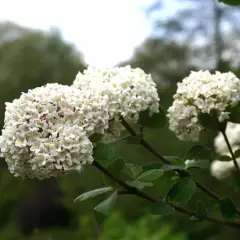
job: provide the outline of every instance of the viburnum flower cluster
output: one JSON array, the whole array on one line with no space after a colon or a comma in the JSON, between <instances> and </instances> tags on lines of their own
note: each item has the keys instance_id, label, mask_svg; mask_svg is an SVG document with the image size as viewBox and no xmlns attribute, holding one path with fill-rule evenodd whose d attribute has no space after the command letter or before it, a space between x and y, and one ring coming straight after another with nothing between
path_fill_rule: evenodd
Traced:
<instances>
[{"instance_id":1,"label":"viburnum flower cluster","mask_svg":"<svg viewBox=\"0 0 240 240\"><path fill-rule=\"evenodd\" d=\"M237 105L240 100L240 81L232 72L224 73L217 72L213 75L208 71L200 71L198 72L193 72L180 83L178 83L178 88L176 93L174 96L174 101L172 106L168 110L169 124L169 128L177 135L179 139L187 141L198 141L200 133L204 128L199 121L199 116L202 114L208 114L212 115L214 113L217 117L219 122L223 122L229 118L230 113L228 109Z\"/></svg>"},{"instance_id":2,"label":"viburnum flower cluster","mask_svg":"<svg viewBox=\"0 0 240 240\"><path fill-rule=\"evenodd\" d=\"M42 179L51 177L55 177L74 170L80 171L84 165L93 163L93 151L94 143L91 142L90 137L94 134L102 134L104 142L111 142L120 136L124 129L121 123L121 116L127 121L137 123L141 111L149 110L149 116L159 111L159 99L156 86L150 75L145 74L141 69L131 69L130 66L121 68L97 68L89 67L83 74L79 73L76 78L72 87L58 84L50 84L30 90L22 95L11 103L6 103L6 108L4 126L0 140L1 157L4 157L8 165L10 171L16 176Z\"/></svg>"},{"instance_id":3,"label":"viburnum flower cluster","mask_svg":"<svg viewBox=\"0 0 240 240\"><path fill-rule=\"evenodd\" d=\"M159 112L159 99L155 82L152 80L151 75L149 75L139 68L133 69L129 66L124 67L104 68L90 67L82 73L78 73L72 86L82 90L88 89L90 91L96 92L102 96L108 98L109 106L110 126L104 137L109 142L120 136L121 132L125 129L120 125L120 117L123 117L127 121L137 123L139 118L139 113L142 111L149 110L149 115Z\"/></svg>"},{"instance_id":4,"label":"viburnum flower cluster","mask_svg":"<svg viewBox=\"0 0 240 240\"><path fill-rule=\"evenodd\" d=\"M231 175L235 168L233 161L228 161L224 162L222 161L216 160L212 162L211 167L211 171L212 175L218 179L223 179ZM240 149L240 124L236 124L229 122L228 122L226 130L226 134L228 138L230 144L234 152L235 151L239 149ZM231 157L226 143L221 133L219 133L215 139L214 144L216 152L220 155L225 155ZM240 158L237 159L238 164L240 164Z\"/></svg>"},{"instance_id":5,"label":"viburnum flower cluster","mask_svg":"<svg viewBox=\"0 0 240 240\"><path fill-rule=\"evenodd\" d=\"M48 84L45 86L39 87L22 94L20 98L15 100L11 103L6 103L5 123L0 140L1 156L5 158L10 171L16 176L43 179L69 172L71 170L75 170L79 171L85 164L91 164L93 160L92 153L93 149L93 145L88 137L94 133L103 133L108 126L109 115L107 109L107 101L102 98L100 100L95 93L87 91L82 92L77 89L71 87L58 84Z\"/></svg>"}]
</instances>

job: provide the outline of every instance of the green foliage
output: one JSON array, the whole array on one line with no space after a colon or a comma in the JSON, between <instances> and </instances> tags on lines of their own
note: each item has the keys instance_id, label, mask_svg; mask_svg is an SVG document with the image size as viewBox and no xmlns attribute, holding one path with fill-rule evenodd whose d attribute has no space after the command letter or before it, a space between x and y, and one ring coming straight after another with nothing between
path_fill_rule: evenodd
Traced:
<instances>
[{"instance_id":1,"label":"green foliage","mask_svg":"<svg viewBox=\"0 0 240 240\"><path fill-rule=\"evenodd\" d=\"M138 181L152 181L156 180L161 177L164 173L165 172L161 169L151 169L153 170L149 170L144 172L140 175L137 178Z\"/></svg>"},{"instance_id":2,"label":"green foliage","mask_svg":"<svg viewBox=\"0 0 240 240\"><path fill-rule=\"evenodd\" d=\"M101 188L97 189L84 193L77 197L74 201L83 201L87 199L92 198L105 193L113 190L113 188L111 187L104 187L106 188Z\"/></svg>"},{"instance_id":3,"label":"green foliage","mask_svg":"<svg viewBox=\"0 0 240 240\"><path fill-rule=\"evenodd\" d=\"M222 2L226 4L235 6L240 5L240 1L238 0L219 0L219 2Z\"/></svg>"},{"instance_id":4,"label":"green foliage","mask_svg":"<svg viewBox=\"0 0 240 240\"><path fill-rule=\"evenodd\" d=\"M101 160L105 160L109 161L114 159L113 158L115 157L115 149L113 145L111 144L107 144L101 143L97 145L94 149L93 154L94 158L101 161Z\"/></svg>"},{"instance_id":5,"label":"green foliage","mask_svg":"<svg viewBox=\"0 0 240 240\"><path fill-rule=\"evenodd\" d=\"M151 204L151 213L154 215L166 215L174 213L175 210L168 204L161 202L157 202L159 203L155 203Z\"/></svg>"},{"instance_id":6,"label":"green foliage","mask_svg":"<svg viewBox=\"0 0 240 240\"><path fill-rule=\"evenodd\" d=\"M125 164L125 168L124 170L131 178L136 179L143 170L143 167L140 165L128 163Z\"/></svg>"},{"instance_id":7,"label":"green foliage","mask_svg":"<svg viewBox=\"0 0 240 240\"><path fill-rule=\"evenodd\" d=\"M132 186L141 190L142 189L146 187L151 187L155 185L151 182L143 182L136 180L132 180L134 181L127 181L126 183L131 186Z\"/></svg>"},{"instance_id":8,"label":"green foliage","mask_svg":"<svg viewBox=\"0 0 240 240\"><path fill-rule=\"evenodd\" d=\"M209 159L207 160L211 159L211 153L212 155L211 149L208 148L204 146L200 145L195 145L191 147L188 151L186 155L186 159L195 160L204 160Z\"/></svg>"},{"instance_id":9,"label":"green foliage","mask_svg":"<svg viewBox=\"0 0 240 240\"><path fill-rule=\"evenodd\" d=\"M194 168L203 169L201 170L209 169L210 167L210 162L207 160L199 160L189 163L188 164L186 167L186 169Z\"/></svg>"},{"instance_id":10,"label":"green foliage","mask_svg":"<svg viewBox=\"0 0 240 240\"><path fill-rule=\"evenodd\" d=\"M220 161L232 161L232 158L230 156L226 155L220 155L220 157L219 155L217 159Z\"/></svg>"},{"instance_id":11,"label":"green foliage","mask_svg":"<svg viewBox=\"0 0 240 240\"><path fill-rule=\"evenodd\" d=\"M215 115L211 115L206 113L202 114L200 114L199 119L200 124L205 128L208 129L215 131L218 131L219 129L219 123L218 119Z\"/></svg>"},{"instance_id":12,"label":"green foliage","mask_svg":"<svg viewBox=\"0 0 240 240\"><path fill-rule=\"evenodd\" d=\"M103 201L95 207L94 206L94 210L105 215L109 215L113 209L116 203L118 195L118 190L117 190L111 194L108 198Z\"/></svg>"},{"instance_id":13,"label":"green foliage","mask_svg":"<svg viewBox=\"0 0 240 240\"><path fill-rule=\"evenodd\" d=\"M181 179L174 184L168 193L167 198L169 200L180 204L184 204L186 203L192 198L196 191L196 185L194 181L190 178L185 178Z\"/></svg>"},{"instance_id":14,"label":"green foliage","mask_svg":"<svg viewBox=\"0 0 240 240\"><path fill-rule=\"evenodd\" d=\"M140 111L139 118L139 123L143 126L150 128L156 129L160 129L164 127L166 123L166 115L164 110L160 105L159 109L159 113L154 113L150 118L149 113L149 111L148 110L141 112Z\"/></svg>"},{"instance_id":15,"label":"green foliage","mask_svg":"<svg viewBox=\"0 0 240 240\"><path fill-rule=\"evenodd\" d=\"M232 197L226 196L222 198L221 198L219 203L220 205L221 215L222 213L223 218L228 219L226 220L233 219L236 215L236 207L231 198Z\"/></svg>"},{"instance_id":16,"label":"green foliage","mask_svg":"<svg viewBox=\"0 0 240 240\"><path fill-rule=\"evenodd\" d=\"M207 208L204 202L200 200L198 200L196 204L196 210L195 214L196 212L196 217L200 220L204 220L207 216L208 213Z\"/></svg>"}]
</instances>

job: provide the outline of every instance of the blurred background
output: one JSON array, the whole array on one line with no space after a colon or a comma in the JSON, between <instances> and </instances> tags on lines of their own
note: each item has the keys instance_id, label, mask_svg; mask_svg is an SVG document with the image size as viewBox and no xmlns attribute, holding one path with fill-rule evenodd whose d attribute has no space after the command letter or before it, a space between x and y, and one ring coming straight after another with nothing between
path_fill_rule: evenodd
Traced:
<instances>
[{"instance_id":1,"label":"blurred background","mask_svg":"<svg viewBox=\"0 0 240 240\"><path fill-rule=\"evenodd\" d=\"M22 92L50 82L55 82L71 85L78 71L83 71L88 65L107 66L126 66L139 67L151 74L158 85L162 105L166 108L170 106L177 82L181 80L193 70L205 69L225 71L233 71L239 78L240 72L240 24L240 8L220 4L213 0L80 0L57 1L0 0L0 125L3 126L5 103L19 97ZM148 214L143 201L133 196L123 196L118 199L116 210L110 217L106 218L93 211L93 207L101 201L101 197L83 202L74 203L74 199L85 191L104 186L101 174L91 167L87 167L82 174L70 174L61 179L51 179L46 181L24 180L15 178L8 172L4 160L0 160L0 240L73 240L82 239L159 240L205 240L239 239L239 232L225 227L203 222L194 221L177 213L166 217L154 217ZM191 143L180 142L165 126L163 130L146 132L146 139L164 155L184 155ZM116 142L117 155L132 163L144 163L158 161L140 146L131 146ZM237 203L240 198L238 192L239 188L233 178L226 179L223 184L206 173L195 177L224 196L230 192ZM161 178L154 187L146 190L156 196L164 196L173 184ZM204 199L210 211L219 214L216 203L198 191L189 207L194 208L196 200ZM214 135L206 132L200 141L212 148Z\"/></svg>"}]
</instances>

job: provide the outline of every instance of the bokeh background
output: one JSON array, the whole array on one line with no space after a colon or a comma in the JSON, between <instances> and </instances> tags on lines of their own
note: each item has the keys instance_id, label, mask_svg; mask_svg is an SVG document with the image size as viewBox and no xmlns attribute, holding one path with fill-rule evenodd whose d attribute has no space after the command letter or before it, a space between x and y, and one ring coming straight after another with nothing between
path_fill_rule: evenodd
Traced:
<instances>
[{"instance_id":1,"label":"bokeh background","mask_svg":"<svg viewBox=\"0 0 240 240\"><path fill-rule=\"evenodd\" d=\"M158 85L162 105L166 108L171 105L177 82L181 80L193 70L206 69L223 71L233 71L238 77L240 73L240 24L240 8L230 7L213 0L76 0L61 1L0 0L0 126L3 127L5 103L19 97L22 92L50 82L55 82L71 85L78 71L83 71L88 65L107 66L126 66L139 67L151 74ZM231 229L206 222L193 221L179 214L162 217L154 217L149 215L144 202L133 196L121 196L118 200L115 212L107 218L93 211L93 207L101 201L101 197L84 202L74 203L74 199L85 191L104 186L103 176L89 165L82 174L70 174L61 179L52 179L44 181L24 180L12 176L8 171L3 158L0 162L0 240L62 240L95 239L108 240L112 239L129 240L212 240L239 239L239 232ZM164 129L146 132L146 139L164 155L176 155L183 156L192 143L180 142L166 127ZM239 202L239 188L233 177L221 182L210 176L209 171L195 177L224 196L231 192L235 201ZM116 142L117 155L132 163L142 163L157 162L142 146L131 146ZM173 183L161 178L154 188L145 190L156 196L164 196ZM219 214L216 203L198 191L189 207L194 208L196 200L204 199L210 210ZM202 144L212 147L214 135L207 132L201 139Z\"/></svg>"}]
</instances>

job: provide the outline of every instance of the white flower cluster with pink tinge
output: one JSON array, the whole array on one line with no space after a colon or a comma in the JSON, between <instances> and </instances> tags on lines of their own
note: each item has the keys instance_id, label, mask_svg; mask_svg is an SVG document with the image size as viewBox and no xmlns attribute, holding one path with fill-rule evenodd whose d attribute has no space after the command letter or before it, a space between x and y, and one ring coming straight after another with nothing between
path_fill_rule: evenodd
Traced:
<instances>
[{"instance_id":1,"label":"white flower cluster with pink tinge","mask_svg":"<svg viewBox=\"0 0 240 240\"><path fill-rule=\"evenodd\" d=\"M234 172L235 168L233 161L222 161L216 160L212 162L211 167L211 174L215 177L220 180L228 177ZM228 122L226 130L226 134L233 150L234 151L240 149L240 124L236 124L229 122ZM217 154L220 155L225 155L231 157L226 143L221 133L219 133L215 139L214 142L215 149ZM237 162L240 167L240 158L236 158Z\"/></svg>"},{"instance_id":2,"label":"white flower cluster with pink tinge","mask_svg":"<svg viewBox=\"0 0 240 240\"><path fill-rule=\"evenodd\" d=\"M108 127L109 116L107 111L108 103L102 97L100 101L96 94L86 91L82 92L79 90L71 87L58 84L48 84L45 86L39 87L22 94L20 98L15 100L11 103L6 103L5 123L0 139L1 157L4 157L8 165L10 171L16 176L43 179L62 174L74 170L80 171L84 165L92 163L93 159L92 155L93 145L88 137L95 133L103 133Z\"/></svg>"},{"instance_id":3,"label":"white flower cluster with pink tinge","mask_svg":"<svg viewBox=\"0 0 240 240\"><path fill-rule=\"evenodd\" d=\"M178 88L176 93L174 96L174 101L172 105L168 110L169 128L176 134L179 139L187 141L197 141L199 138L200 132L204 129L199 120L200 114L211 114L214 112L217 116L219 123L229 119L230 112L227 110L237 105L240 101L240 81L232 72L224 73L217 72L213 75L208 71L200 71L198 72L191 72L191 74L180 83L178 83Z\"/></svg>"}]
</instances>

